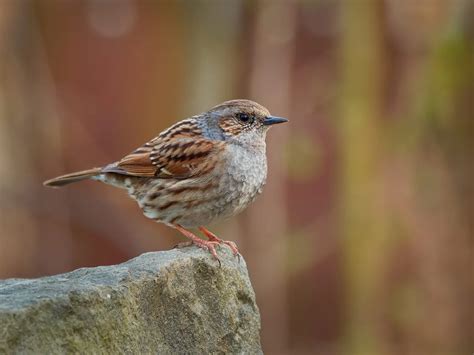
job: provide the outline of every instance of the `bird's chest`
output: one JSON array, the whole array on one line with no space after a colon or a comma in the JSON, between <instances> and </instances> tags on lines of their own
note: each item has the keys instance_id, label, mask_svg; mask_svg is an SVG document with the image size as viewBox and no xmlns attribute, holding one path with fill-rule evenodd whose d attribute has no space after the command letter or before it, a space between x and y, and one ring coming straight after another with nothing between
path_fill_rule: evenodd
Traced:
<instances>
[{"instance_id":1,"label":"bird's chest","mask_svg":"<svg viewBox=\"0 0 474 355\"><path fill-rule=\"evenodd\" d=\"M231 146L228 150L226 167L220 183L220 188L226 193L222 195L221 203L225 215L230 215L238 213L247 207L256 197L261 192L266 181L267 171L267 163L264 146L253 150L237 146Z\"/></svg>"}]
</instances>

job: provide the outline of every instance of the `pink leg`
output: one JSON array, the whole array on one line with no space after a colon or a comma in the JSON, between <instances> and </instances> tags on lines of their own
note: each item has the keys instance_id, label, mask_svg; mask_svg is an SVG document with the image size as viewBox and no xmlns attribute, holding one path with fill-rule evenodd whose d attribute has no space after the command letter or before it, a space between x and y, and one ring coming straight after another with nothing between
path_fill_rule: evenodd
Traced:
<instances>
[{"instance_id":1,"label":"pink leg","mask_svg":"<svg viewBox=\"0 0 474 355\"><path fill-rule=\"evenodd\" d=\"M204 233L207 238L212 242L216 242L220 244L224 244L230 247L234 255L240 256L238 249L235 243L231 241L225 241L219 238L214 234L202 226L201 227L200 225L199 230Z\"/></svg>"},{"instance_id":2,"label":"pink leg","mask_svg":"<svg viewBox=\"0 0 474 355\"><path fill-rule=\"evenodd\" d=\"M216 245L219 245L219 242L211 240L207 241L204 240L196 236L192 233L179 225L173 225L173 227L183 234L185 236L190 239L191 239L191 243L203 249L208 250L219 263L220 266L221 264L220 260L218 257L215 248Z\"/></svg>"}]
</instances>

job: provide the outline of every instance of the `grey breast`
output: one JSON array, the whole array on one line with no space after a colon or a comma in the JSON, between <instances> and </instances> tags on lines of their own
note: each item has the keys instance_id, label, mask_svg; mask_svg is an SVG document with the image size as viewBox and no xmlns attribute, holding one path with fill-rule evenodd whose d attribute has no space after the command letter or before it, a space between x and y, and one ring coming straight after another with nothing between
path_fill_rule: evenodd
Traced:
<instances>
[{"instance_id":1,"label":"grey breast","mask_svg":"<svg viewBox=\"0 0 474 355\"><path fill-rule=\"evenodd\" d=\"M238 144L229 144L227 148L227 162L226 173L221 176L220 187L224 192L220 203L221 215L224 217L231 216L240 212L255 200L256 196L261 192L266 181L267 171L267 164L264 146L257 149L254 147L243 146Z\"/></svg>"}]
</instances>

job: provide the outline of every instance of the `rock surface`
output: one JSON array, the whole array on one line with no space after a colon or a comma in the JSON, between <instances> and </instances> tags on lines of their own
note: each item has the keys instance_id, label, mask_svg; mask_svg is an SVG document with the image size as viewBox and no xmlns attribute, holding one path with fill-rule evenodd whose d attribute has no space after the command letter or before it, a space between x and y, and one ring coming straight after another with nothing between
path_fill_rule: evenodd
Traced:
<instances>
[{"instance_id":1,"label":"rock surface","mask_svg":"<svg viewBox=\"0 0 474 355\"><path fill-rule=\"evenodd\" d=\"M222 262L222 267L206 252L193 246L181 249L144 254L125 263L118 265L79 269L69 273L36 279L11 279L0 281L0 353L42 353L46 354L67 353L102 354L118 353L191 354L260 354L260 317L244 259L238 260L226 248L220 247L218 251Z\"/></svg>"}]
</instances>

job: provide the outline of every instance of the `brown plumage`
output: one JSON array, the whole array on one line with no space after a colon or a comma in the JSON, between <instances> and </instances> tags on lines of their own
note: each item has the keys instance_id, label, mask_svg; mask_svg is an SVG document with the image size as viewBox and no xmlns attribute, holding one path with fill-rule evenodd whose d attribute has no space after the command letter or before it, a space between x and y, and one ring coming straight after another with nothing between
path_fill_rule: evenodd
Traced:
<instances>
[{"instance_id":1,"label":"brown plumage","mask_svg":"<svg viewBox=\"0 0 474 355\"><path fill-rule=\"evenodd\" d=\"M230 216L241 211L252 201L261 190L266 180L265 136L268 129L272 124L286 122L286 119L271 116L267 109L257 103L247 100L232 100L221 104L202 114L180 121L118 161L101 168L95 168L65 175L46 181L45 186L58 187L85 179L93 179L128 190L129 195L137 201L147 217L166 224L178 230L192 240L193 244L209 250L216 259L215 245L223 243L228 245L236 255L239 251L233 242L222 241L202 226L218 219ZM198 227L209 240L205 242L184 228Z\"/></svg>"}]
</instances>

